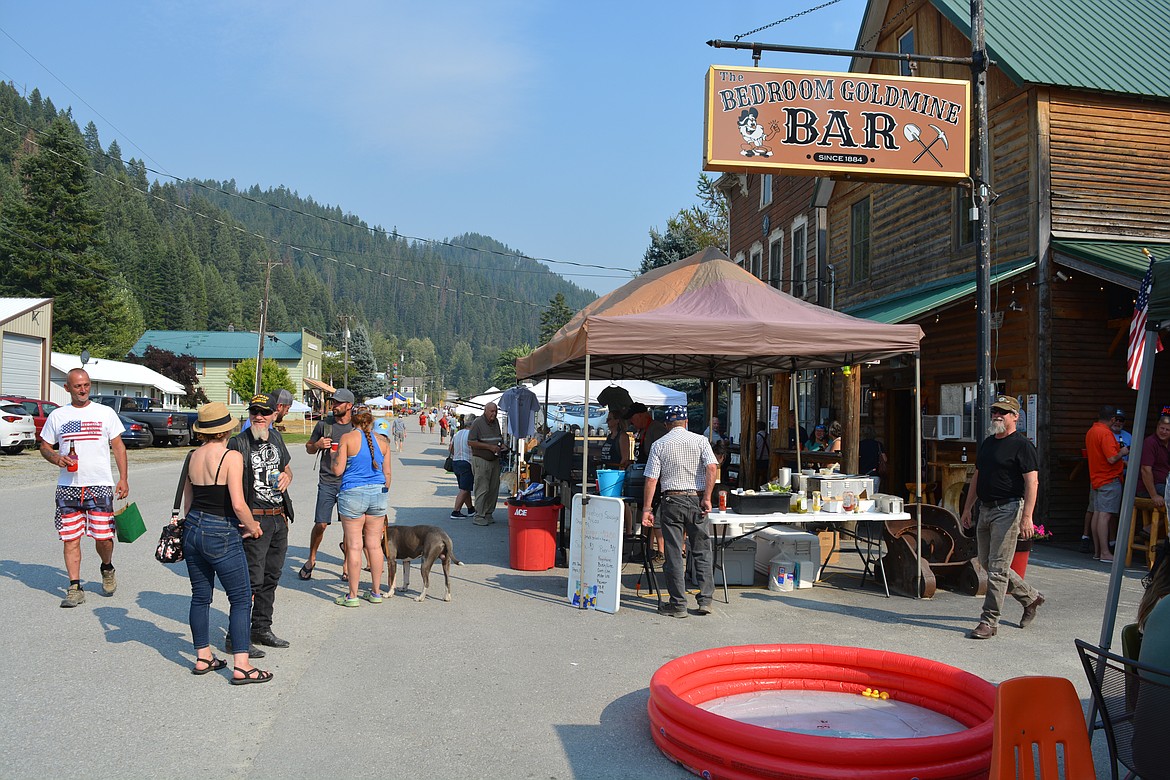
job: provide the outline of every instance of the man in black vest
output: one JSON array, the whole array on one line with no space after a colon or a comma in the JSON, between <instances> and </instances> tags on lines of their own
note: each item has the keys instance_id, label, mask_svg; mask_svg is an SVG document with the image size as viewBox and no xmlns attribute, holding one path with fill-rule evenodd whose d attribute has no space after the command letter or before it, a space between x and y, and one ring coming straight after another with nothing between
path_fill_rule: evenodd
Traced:
<instances>
[{"instance_id":1,"label":"man in black vest","mask_svg":"<svg viewBox=\"0 0 1170 780\"><path fill-rule=\"evenodd\" d=\"M279 648L289 647L289 642L273 634L272 627L275 593L283 568L288 545L288 523L292 521L292 507L286 492L292 480L291 458L280 434L272 426L277 414L278 402L277 393L253 396L249 406L250 427L229 440L229 447L242 453L244 462L244 494L254 517L263 529L262 537L244 540L253 596L251 623L252 643Z\"/></svg>"}]
</instances>

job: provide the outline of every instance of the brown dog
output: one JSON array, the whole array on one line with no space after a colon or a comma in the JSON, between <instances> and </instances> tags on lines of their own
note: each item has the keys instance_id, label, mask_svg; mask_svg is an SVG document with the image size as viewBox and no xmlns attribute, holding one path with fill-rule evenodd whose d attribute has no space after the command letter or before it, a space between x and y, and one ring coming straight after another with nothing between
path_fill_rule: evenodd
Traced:
<instances>
[{"instance_id":1,"label":"brown dog","mask_svg":"<svg viewBox=\"0 0 1170 780\"><path fill-rule=\"evenodd\" d=\"M410 561L422 557L421 569L423 582L422 591L415 600L421 602L425 599L429 586L430 571L435 560L441 558L446 588L445 601L451 601L451 590L449 576L450 564L463 565L454 555L452 541L449 535L439 527L427 525L409 526L387 525L382 541L383 550L389 569L389 586L387 598L394 595L396 585L397 561L402 559L405 571L403 590L409 587Z\"/></svg>"}]
</instances>

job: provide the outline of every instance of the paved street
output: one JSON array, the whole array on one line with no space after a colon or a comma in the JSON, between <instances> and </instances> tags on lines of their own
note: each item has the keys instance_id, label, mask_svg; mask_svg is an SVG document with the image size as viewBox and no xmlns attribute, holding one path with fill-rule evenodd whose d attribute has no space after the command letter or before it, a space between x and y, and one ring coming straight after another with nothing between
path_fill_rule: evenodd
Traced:
<instances>
[{"instance_id":1,"label":"paved street","mask_svg":"<svg viewBox=\"0 0 1170 780\"><path fill-rule=\"evenodd\" d=\"M346 610L331 602L341 591L338 524L329 529L314 579L303 583L295 576L307 552L316 482L313 458L293 447L295 522L273 630L293 644L258 663L276 675L267 685L232 688L223 674L190 675L193 655L187 623L190 590L184 566L162 567L152 557L159 526L167 517L183 449L131 452L131 490L149 524L148 535L115 551L120 590L103 598L91 541L84 542L82 569L89 600L72 611L57 607L67 583L52 522L53 468L32 453L0 460L0 599L7 610L0 642L0 776L18 778L316 777L691 778L661 756L649 737L645 707L650 676L661 664L682 654L720 645L779 642L843 644L906 652L956 665L994 682L1024 674L1066 675L1089 697L1072 638L1097 639L1109 570L1085 556L1044 546L1033 553L1028 577L1049 598L1033 627L1018 630L1019 607L1010 601L998 638L980 643L963 638L977 620L980 600L943 591L930 601L888 598L845 570L812 589L777 595L761 588L733 588L730 606L717 599L714 615L679 620L656 615L654 599L625 594L618 615L577 611L565 603L566 570L528 573L508 569L506 512L489 528L447 519L456 484L440 467L445 453L435 436L412 433L394 463L393 516L400 524L433 523L449 529L464 567L453 567L453 602L444 604L439 567L426 603L397 597L387 603ZM1132 620L1140 594L1137 570L1132 570L1122 593L1119 625ZM219 589L212 607L213 643L222 646L227 600Z\"/></svg>"}]
</instances>

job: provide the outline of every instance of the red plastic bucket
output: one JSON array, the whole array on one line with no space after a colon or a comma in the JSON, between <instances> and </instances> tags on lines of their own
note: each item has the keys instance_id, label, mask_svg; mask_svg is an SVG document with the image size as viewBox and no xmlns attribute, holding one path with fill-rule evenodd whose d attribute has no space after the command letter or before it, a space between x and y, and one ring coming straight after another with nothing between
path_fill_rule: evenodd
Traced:
<instances>
[{"instance_id":1,"label":"red plastic bucket","mask_svg":"<svg viewBox=\"0 0 1170 780\"><path fill-rule=\"evenodd\" d=\"M508 507L509 533L509 564L511 569L525 571L542 571L552 568L555 564L557 522L562 505L532 506L515 505L509 502Z\"/></svg>"}]
</instances>

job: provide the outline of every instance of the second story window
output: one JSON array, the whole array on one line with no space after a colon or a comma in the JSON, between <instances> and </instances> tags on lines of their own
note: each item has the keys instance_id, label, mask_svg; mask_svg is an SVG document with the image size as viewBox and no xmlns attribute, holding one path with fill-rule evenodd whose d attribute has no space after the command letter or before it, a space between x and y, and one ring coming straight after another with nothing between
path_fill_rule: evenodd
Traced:
<instances>
[{"instance_id":1,"label":"second story window","mask_svg":"<svg viewBox=\"0 0 1170 780\"><path fill-rule=\"evenodd\" d=\"M911 28L898 38L899 54L915 54L914 28ZM901 76L909 77L914 75L914 69L909 61L899 61L899 71Z\"/></svg>"},{"instance_id":2,"label":"second story window","mask_svg":"<svg viewBox=\"0 0 1170 780\"><path fill-rule=\"evenodd\" d=\"M783 239L782 234L777 236L770 242L769 249L769 275L768 280L770 285L776 289L783 290L784 264Z\"/></svg>"},{"instance_id":3,"label":"second story window","mask_svg":"<svg viewBox=\"0 0 1170 780\"><path fill-rule=\"evenodd\" d=\"M773 174L763 174L760 178L761 183L760 208L763 208L771 204L773 199Z\"/></svg>"},{"instance_id":4,"label":"second story window","mask_svg":"<svg viewBox=\"0 0 1170 780\"><path fill-rule=\"evenodd\" d=\"M871 199L867 197L851 205L850 243L850 256L851 278L853 283L868 280L870 275L870 250L871 238L870 233L871 211Z\"/></svg>"},{"instance_id":5,"label":"second story window","mask_svg":"<svg viewBox=\"0 0 1170 780\"><path fill-rule=\"evenodd\" d=\"M807 223L803 218L792 227L791 256L791 293L794 297L805 298L807 293Z\"/></svg>"},{"instance_id":6,"label":"second story window","mask_svg":"<svg viewBox=\"0 0 1170 780\"><path fill-rule=\"evenodd\" d=\"M751 274L757 278L762 278L762 247L757 246L752 248L750 259L750 265L749 270Z\"/></svg>"}]
</instances>

